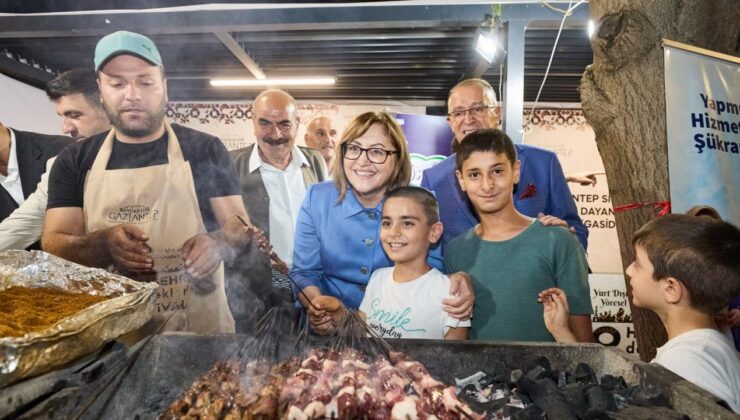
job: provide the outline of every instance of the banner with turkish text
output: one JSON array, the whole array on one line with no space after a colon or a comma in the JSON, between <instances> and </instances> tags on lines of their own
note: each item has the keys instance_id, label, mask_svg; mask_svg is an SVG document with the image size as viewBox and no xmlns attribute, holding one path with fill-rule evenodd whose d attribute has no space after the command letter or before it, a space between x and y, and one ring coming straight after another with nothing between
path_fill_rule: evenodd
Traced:
<instances>
[{"instance_id":1,"label":"banner with turkish text","mask_svg":"<svg viewBox=\"0 0 740 420\"><path fill-rule=\"evenodd\" d=\"M740 225L740 59L665 40L664 45L666 113L670 190L673 213L682 213L697 205L708 205L716 209L722 218L736 225Z\"/></svg>"}]
</instances>

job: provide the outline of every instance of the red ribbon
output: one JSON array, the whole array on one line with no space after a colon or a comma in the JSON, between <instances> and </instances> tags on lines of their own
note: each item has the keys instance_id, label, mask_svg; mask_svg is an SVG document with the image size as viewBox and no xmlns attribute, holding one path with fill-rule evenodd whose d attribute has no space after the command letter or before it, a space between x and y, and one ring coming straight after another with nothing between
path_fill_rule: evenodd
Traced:
<instances>
[{"instance_id":1,"label":"red ribbon","mask_svg":"<svg viewBox=\"0 0 740 420\"><path fill-rule=\"evenodd\" d=\"M637 203L633 203L615 207L613 208L613 212L616 213L632 210L648 206L653 206L653 209L657 211L660 210L657 214L658 218L667 214L671 211L671 201L659 201L657 202Z\"/></svg>"}]
</instances>

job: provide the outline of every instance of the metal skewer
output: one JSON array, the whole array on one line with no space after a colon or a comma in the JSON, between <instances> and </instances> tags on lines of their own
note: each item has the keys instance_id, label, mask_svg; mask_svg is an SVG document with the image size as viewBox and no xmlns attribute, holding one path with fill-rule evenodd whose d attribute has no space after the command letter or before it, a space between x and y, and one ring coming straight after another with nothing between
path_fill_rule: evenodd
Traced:
<instances>
[{"instance_id":1,"label":"metal skewer","mask_svg":"<svg viewBox=\"0 0 740 420\"><path fill-rule=\"evenodd\" d=\"M267 254L274 265L275 269L287 277L292 284L293 284L300 294L314 310L319 311L320 309L316 308L306 294L302 290L292 277L289 272L287 265L272 249L268 241L265 242L264 252ZM246 227L248 233L265 235L260 229L255 226L250 225L238 215L236 215L237 219Z\"/></svg>"}]
</instances>

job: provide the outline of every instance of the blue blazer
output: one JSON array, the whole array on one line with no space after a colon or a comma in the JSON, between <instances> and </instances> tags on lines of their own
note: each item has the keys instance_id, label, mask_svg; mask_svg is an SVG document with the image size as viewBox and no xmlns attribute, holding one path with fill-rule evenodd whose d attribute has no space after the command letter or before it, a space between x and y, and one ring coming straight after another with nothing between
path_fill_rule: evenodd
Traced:
<instances>
[{"instance_id":1,"label":"blue blazer","mask_svg":"<svg viewBox=\"0 0 740 420\"><path fill-rule=\"evenodd\" d=\"M520 181L514 190L514 204L518 211L527 216L536 217L540 212L560 218L576 229L576 234L583 247L587 249L588 230L578 215L578 211L559 162L555 153L538 147L516 144L517 158L521 161ZM480 222L466 194L461 189L455 174L456 166L455 154L423 172L421 186L435 193L440 205L440 217L444 227L442 241L443 246L450 240L470 229Z\"/></svg>"}]
</instances>

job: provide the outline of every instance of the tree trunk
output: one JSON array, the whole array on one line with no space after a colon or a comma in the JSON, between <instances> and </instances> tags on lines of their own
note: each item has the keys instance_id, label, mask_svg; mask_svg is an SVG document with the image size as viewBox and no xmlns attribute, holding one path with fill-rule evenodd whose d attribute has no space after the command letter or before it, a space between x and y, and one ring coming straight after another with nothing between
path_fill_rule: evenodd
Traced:
<instances>
[{"instance_id":1,"label":"tree trunk","mask_svg":"<svg viewBox=\"0 0 740 420\"><path fill-rule=\"evenodd\" d=\"M736 0L660 0L640 1L618 0L589 0L590 15L598 28L591 41L595 61L583 73L580 90L584 114L594 129L598 148L604 164L614 207L631 203L669 200L669 191L663 51L660 38L668 39L728 54L734 54L740 25L740 2ZM655 356L656 347L665 343L667 336L659 319L652 312L634 307L631 304L639 354L642 360L649 361ZM630 238L638 228L656 216L652 206L615 214L615 218L623 264L626 268L635 257ZM631 296L630 284L626 281L628 290Z\"/></svg>"}]
</instances>

